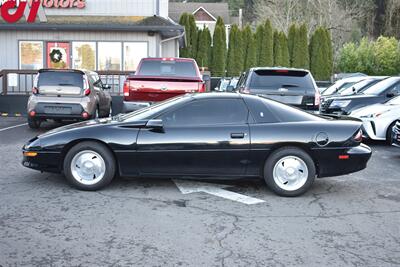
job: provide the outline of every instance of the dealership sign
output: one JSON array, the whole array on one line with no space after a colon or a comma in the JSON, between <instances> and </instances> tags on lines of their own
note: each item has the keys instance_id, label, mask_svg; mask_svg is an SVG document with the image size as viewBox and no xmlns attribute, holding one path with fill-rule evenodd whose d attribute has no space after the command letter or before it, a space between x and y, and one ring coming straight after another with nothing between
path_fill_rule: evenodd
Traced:
<instances>
[{"instance_id":1,"label":"dealership sign","mask_svg":"<svg viewBox=\"0 0 400 267\"><path fill-rule=\"evenodd\" d=\"M1 16L5 21L9 23L13 23L17 22L25 16L27 23L34 23L37 15L42 23L47 21L45 13L43 8L58 8L67 9L76 8L81 9L85 8L86 4L85 0L0 0L0 12Z\"/></svg>"}]
</instances>

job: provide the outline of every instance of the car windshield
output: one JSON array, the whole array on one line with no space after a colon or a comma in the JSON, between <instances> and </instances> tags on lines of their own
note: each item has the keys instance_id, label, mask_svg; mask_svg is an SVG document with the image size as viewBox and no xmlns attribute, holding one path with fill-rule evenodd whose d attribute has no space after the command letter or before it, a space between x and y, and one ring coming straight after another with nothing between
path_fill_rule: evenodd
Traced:
<instances>
[{"instance_id":1,"label":"car windshield","mask_svg":"<svg viewBox=\"0 0 400 267\"><path fill-rule=\"evenodd\" d=\"M340 93L342 95L351 95L356 93L360 93L365 90L382 80L376 79L368 79L354 84L353 86L339 90L338 93Z\"/></svg>"},{"instance_id":2,"label":"car windshield","mask_svg":"<svg viewBox=\"0 0 400 267\"><path fill-rule=\"evenodd\" d=\"M325 90L324 90L322 94L325 95L329 95L334 94L341 91L342 90L344 90L350 87L356 83L354 82L349 82L339 81L329 87Z\"/></svg>"},{"instance_id":3,"label":"car windshield","mask_svg":"<svg viewBox=\"0 0 400 267\"><path fill-rule=\"evenodd\" d=\"M392 99L385 103L388 105L400 105L400 96L396 97Z\"/></svg>"},{"instance_id":4,"label":"car windshield","mask_svg":"<svg viewBox=\"0 0 400 267\"><path fill-rule=\"evenodd\" d=\"M273 89L284 88L292 90L302 90L307 89L314 88L314 84L312 76L307 71L279 70L264 70L255 70L251 77L250 87L254 89Z\"/></svg>"},{"instance_id":5,"label":"car windshield","mask_svg":"<svg viewBox=\"0 0 400 267\"><path fill-rule=\"evenodd\" d=\"M362 94L371 95L378 95L385 91L386 90L400 80L400 78L396 77L392 77L387 79L386 79L372 86L363 92L362 93Z\"/></svg>"},{"instance_id":6,"label":"car windshield","mask_svg":"<svg viewBox=\"0 0 400 267\"><path fill-rule=\"evenodd\" d=\"M133 112L118 116L117 114L116 119L119 121L138 121L151 118L156 114L161 111L180 102L184 101L189 97L186 95L181 95L156 104Z\"/></svg>"},{"instance_id":7,"label":"car windshield","mask_svg":"<svg viewBox=\"0 0 400 267\"><path fill-rule=\"evenodd\" d=\"M47 72L41 72L38 77L38 82L37 86L39 87L44 86L69 86L83 88L83 74L78 72L49 71Z\"/></svg>"},{"instance_id":8,"label":"car windshield","mask_svg":"<svg viewBox=\"0 0 400 267\"><path fill-rule=\"evenodd\" d=\"M187 77L197 77L197 73L195 65L193 61L188 61L166 60L144 60L140 65L139 71L138 71L137 75L148 76L166 76Z\"/></svg>"},{"instance_id":9,"label":"car windshield","mask_svg":"<svg viewBox=\"0 0 400 267\"><path fill-rule=\"evenodd\" d=\"M230 82L230 80L228 79L223 79L220 81L219 90L224 91L225 91Z\"/></svg>"}]
</instances>

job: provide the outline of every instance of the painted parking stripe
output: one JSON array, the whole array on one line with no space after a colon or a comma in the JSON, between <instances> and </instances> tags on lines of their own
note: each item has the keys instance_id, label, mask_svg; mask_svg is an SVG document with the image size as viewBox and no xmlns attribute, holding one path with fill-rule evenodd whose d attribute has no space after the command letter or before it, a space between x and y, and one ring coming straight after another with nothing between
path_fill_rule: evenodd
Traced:
<instances>
[{"instance_id":1,"label":"painted parking stripe","mask_svg":"<svg viewBox=\"0 0 400 267\"><path fill-rule=\"evenodd\" d=\"M16 128L28 125L28 123L24 123L24 124L17 125L1 129L0 128L0 132L7 131L5 130L10 130Z\"/></svg>"}]
</instances>

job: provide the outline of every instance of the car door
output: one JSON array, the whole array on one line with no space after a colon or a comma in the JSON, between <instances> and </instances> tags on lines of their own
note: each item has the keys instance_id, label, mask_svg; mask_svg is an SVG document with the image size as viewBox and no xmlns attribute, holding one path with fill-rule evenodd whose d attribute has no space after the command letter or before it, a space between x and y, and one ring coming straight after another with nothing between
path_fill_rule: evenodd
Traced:
<instances>
[{"instance_id":1,"label":"car door","mask_svg":"<svg viewBox=\"0 0 400 267\"><path fill-rule=\"evenodd\" d=\"M137 153L140 169L141 174L194 176L198 175L217 176L236 176L245 174L249 151L250 141L248 120L249 112L242 99L236 98L232 99L197 99L173 110L169 111L156 118L162 120L163 126L162 132L149 129L141 129L137 141Z\"/></svg>"}]
</instances>

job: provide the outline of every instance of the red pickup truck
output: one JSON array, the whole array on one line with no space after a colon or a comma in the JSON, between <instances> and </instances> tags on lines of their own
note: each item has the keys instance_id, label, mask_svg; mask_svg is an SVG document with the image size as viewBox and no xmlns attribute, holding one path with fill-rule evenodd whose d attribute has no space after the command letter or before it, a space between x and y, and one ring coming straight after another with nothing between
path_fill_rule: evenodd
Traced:
<instances>
[{"instance_id":1,"label":"red pickup truck","mask_svg":"<svg viewBox=\"0 0 400 267\"><path fill-rule=\"evenodd\" d=\"M124 113L136 110L176 96L188 93L198 93L206 91L206 87L196 62L194 59L180 58L143 58L139 64L135 74L128 77L124 84L123 92L124 94L123 111Z\"/></svg>"}]
</instances>

